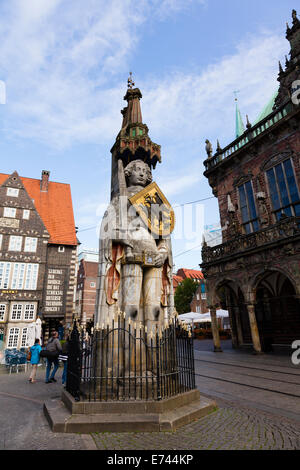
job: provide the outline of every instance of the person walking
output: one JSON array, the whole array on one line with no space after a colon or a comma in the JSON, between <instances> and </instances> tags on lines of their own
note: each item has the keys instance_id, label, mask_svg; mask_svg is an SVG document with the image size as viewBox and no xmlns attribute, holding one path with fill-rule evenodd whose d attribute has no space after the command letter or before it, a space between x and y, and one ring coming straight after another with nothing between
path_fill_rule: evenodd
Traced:
<instances>
[{"instance_id":1,"label":"person walking","mask_svg":"<svg viewBox=\"0 0 300 470\"><path fill-rule=\"evenodd\" d=\"M38 365L40 360L40 354L42 347L41 349L40 340L36 339L34 344L30 349L31 356L30 360L30 364L32 365L31 375L30 373L29 382L31 383L35 383L36 381L35 379Z\"/></svg>"},{"instance_id":2,"label":"person walking","mask_svg":"<svg viewBox=\"0 0 300 470\"><path fill-rule=\"evenodd\" d=\"M57 331L53 331L51 337L48 342L46 346L46 350L54 355L52 356L54 357L47 357L46 375L45 382L45 383L49 383L56 382L55 375L59 366L59 364L58 357L62 350L61 344L58 338L58 333ZM53 364L53 369L50 377L50 374L52 366Z\"/></svg>"}]
</instances>

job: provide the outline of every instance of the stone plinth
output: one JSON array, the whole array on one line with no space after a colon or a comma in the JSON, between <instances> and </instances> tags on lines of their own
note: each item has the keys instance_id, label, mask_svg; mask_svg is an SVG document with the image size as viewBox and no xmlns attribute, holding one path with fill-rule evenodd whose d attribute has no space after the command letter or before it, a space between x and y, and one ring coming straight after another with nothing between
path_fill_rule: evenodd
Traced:
<instances>
[{"instance_id":1,"label":"stone plinth","mask_svg":"<svg viewBox=\"0 0 300 470\"><path fill-rule=\"evenodd\" d=\"M147 432L174 431L179 427L201 418L216 410L217 406L214 401L201 397L198 390L194 390L160 401L139 401L77 402L68 392L63 391L61 400L55 400L44 402L44 411L53 432L75 433L106 432Z\"/></svg>"}]
</instances>

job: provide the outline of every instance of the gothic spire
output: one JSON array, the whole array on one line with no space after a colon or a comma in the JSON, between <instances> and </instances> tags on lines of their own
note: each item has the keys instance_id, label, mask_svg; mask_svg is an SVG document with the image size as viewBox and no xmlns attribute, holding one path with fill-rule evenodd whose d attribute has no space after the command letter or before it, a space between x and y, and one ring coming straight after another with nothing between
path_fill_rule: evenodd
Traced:
<instances>
[{"instance_id":1,"label":"gothic spire","mask_svg":"<svg viewBox=\"0 0 300 470\"><path fill-rule=\"evenodd\" d=\"M124 100L126 100L128 104L121 112L123 115L123 119L122 128L123 128L131 124L135 124L137 123L142 124L142 116L140 102L141 97L142 99L142 94L138 88L133 88L135 84L132 79L132 72L130 72L130 76L127 81L128 87L126 95L124 96Z\"/></svg>"},{"instance_id":2,"label":"gothic spire","mask_svg":"<svg viewBox=\"0 0 300 470\"><path fill-rule=\"evenodd\" d=\"M243 121L238 105L238 101L236 96L235 100L236 102L236 138L240 137L245 131L245 127Z\"/></svg>"},{"instance_id":3,"label":"gothic spire","mask_svg":"<svg viewBox=\"0 0 300 470\"><path fill-rule=\"evenodd\" d=\"M160 146L152 142L148 134L148 126L143 122L140 102L142 95L140 89L135 87L131 71L127 83L127 90L124 99L127 103L127 106L121 110L123 117L122 127L111 150L113 161L116 168L117 166L117 161L121 159L124 167L133 160L141 159L147 163L150 168L155 168L157 162L161 162L161 151ZM114 192L114 185L112 182L112 192Z\"/></svg>"}]
</instances>

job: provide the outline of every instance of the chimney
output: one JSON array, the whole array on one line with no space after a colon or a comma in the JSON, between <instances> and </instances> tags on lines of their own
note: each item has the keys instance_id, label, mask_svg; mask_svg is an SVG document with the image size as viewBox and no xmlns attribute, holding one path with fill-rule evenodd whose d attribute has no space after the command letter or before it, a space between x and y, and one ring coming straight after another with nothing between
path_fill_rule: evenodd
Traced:
<instances>
[{"instance_id":1,"label":"chimney","mask_svg":"<svg viewBox=\"0 0 300 470\"><path fill-rule=\"evenodd\" d=\"M48 190L48 184L50 173L50 171L44 170L43 169L41 179L40 190L43 192L47 192Z\"/></svg>"}]
</instances>

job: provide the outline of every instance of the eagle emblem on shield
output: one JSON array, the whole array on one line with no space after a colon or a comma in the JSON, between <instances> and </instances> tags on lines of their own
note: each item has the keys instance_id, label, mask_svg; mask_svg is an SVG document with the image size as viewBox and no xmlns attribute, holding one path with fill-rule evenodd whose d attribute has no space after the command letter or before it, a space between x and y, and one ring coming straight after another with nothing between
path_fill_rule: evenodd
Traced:
<instances>
[{"instance_id":1,"label":"eagle emblem on shield","mask_svg":"<svg viewBox=\"0 0 300 470\"><path fill-rule=\"evenodd\" d=\"M175 225L175 215L172 207L156 183L153 182L141 191L130 198L129 200L134 207L136 211L152 233L160 237L166 237L172 233Z\"/></svg>"}]
</instances>

